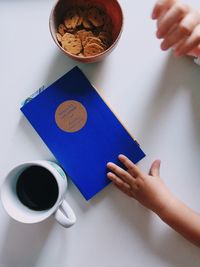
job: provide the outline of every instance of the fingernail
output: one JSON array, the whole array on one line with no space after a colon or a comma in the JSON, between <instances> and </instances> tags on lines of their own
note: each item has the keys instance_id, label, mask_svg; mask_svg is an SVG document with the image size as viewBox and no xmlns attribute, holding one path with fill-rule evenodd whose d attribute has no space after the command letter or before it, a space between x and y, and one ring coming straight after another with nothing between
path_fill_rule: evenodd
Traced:
<instances>
[{"instance_id":1,"label":"fingernail","mask_svg":"<svg viewBox=\"0 0 200 267\"><path fill-rule=\"evenodd\" d=\"M168 47L167 46L165 42L164 42L162 43L161 44L161 49L165 51L165 49L166 51Z\"/></svg>"},{"instance_id":2,"label":"fingernail","mask_svg":"<svg viewBox=\"0 0 200 267\"><path fill-rule=\"evenodd\" d=\"M111 180L113 179L109 176L111 176L113 174L110 172L107 173L107 178Z\"/></svg>"},{"instance_id":3,"label":"fingernail","mask_svg":"<svg viewBox=\"0 0 200 267\"><path fill-rule=\"evenodd\" d=\"M111 180L109 176L109 173L107 173L107 178Z\"/></svg>"},{"instance_id":4,"label":"fingernail","mask_svg":"<svg viewBox=\"0 0 200 267\"><path fill-rule=\"evenodd\" d=\"M161 38L162 36L161 32L158 30L156 34L157 38Z\"/></svg>"},{"instance_id":5,"label":"fingernail","mask_svg":"<svg viewBox=\"0 0 200 267\"><path fill-rule=\"evenodd\" d=\"M154 11L151 16L151 17L154 21L156 18L156 13Z\"/></svg>"}]
</instances>

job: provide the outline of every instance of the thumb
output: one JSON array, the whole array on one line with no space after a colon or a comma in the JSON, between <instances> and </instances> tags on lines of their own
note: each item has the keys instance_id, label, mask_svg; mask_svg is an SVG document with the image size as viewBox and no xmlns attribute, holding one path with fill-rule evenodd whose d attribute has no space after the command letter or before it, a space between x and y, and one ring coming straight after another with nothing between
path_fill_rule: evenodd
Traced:
<instances>
[{"instance_id":1,"label":"thumb","mask_svg":"<svg viewBox=\"0 0 200 267\"><path fill-rule=\"evenodd\" d=\"M149 174L155 177L155 176L159 176L160 174L160 169L161 161L159 160L155 160L152 164L150 169Z\"/></svg>"}]
</instances>

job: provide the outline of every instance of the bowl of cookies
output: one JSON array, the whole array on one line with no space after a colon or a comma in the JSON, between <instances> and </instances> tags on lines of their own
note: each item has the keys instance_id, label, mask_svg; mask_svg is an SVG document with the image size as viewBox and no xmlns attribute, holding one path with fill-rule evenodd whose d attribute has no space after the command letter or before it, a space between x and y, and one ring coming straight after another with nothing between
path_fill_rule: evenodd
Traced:
<instances>
[{"instance_id":1,"label":"bowl of cookies","mask_svg":"<svg viewBox=\"0 0 200 267\"><path fill-rule=\"evenodd\" d=\"M51 12L49 22L50 31L53 39L57 46L67 55L77 61L91 63L102 60L113 51L121 36L123 25L123 12L117 0L58 0Z\"/></svg>"}]
</instances>

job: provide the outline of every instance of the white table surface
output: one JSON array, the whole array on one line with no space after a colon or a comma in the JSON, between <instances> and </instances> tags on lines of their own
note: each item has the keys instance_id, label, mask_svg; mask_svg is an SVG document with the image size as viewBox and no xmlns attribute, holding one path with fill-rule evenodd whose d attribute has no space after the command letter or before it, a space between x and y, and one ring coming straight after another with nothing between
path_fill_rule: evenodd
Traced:
<instances>
[{"instance_id":1,"label":"white table surface","mask_svg":"<svg viewBox=\"0 0 200 267\"><path fill-rule=\"evenodd\" d=\"M125 25L122 37L115 51L103 62L91 65L80 64L71 60L59 51L51 38L48 28L48 17L55 0L0 0L0 54L0 117L1 127L0 150L0 182L1 184L7 172L15 165L27 160L46 159L53 159L52 155L23 116L19 110L21 101L41 86L50 84L77 64L108 101L127 127L138 139L147 156L139 165L147 172L152 161L159 157L162 161L161 176L175 194L195 210L200 211L200 72L200 68L187 58L176 59L169 53L162 53L159 48L159 42L154 36L156 23L150 20L150 14L155 0L141 1L120 0L125 16ZM181 237L162 222L157 216L123 194L110 185L90 202L86 202L71 182L66 197L78 216L76 225L67 230L56 224L52 218L42 223L34 225L25 225L15 222L6 215L0 202L0 267L95 267L133 267L167 267L171 266L178 267L200 267L200 255L199 250ZM200 8L200 0L190 0L189 2Z\"/></svg>"}]
</instances>

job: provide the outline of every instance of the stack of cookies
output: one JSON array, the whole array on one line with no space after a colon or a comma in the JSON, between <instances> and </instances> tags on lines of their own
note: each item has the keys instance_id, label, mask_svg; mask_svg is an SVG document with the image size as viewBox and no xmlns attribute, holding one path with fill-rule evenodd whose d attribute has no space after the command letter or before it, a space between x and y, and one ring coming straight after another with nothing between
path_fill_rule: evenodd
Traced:
<instances>
[{"instance_id":1,"label":"stack of cookies","mask_svg":"<svg viewBox=\"0 0 200 267\"><path fill-rule=\"evenodd\" d=\"M62 24L58 25L58 31L56 35L58 41L61 45L63 49L72 54L82 57L89 57L97 55L105 51L112 43L112 23L109 17L104 11L99 8L95 7L78 7L74 7L67 11Z\"/></svg>"}]
</instances>

